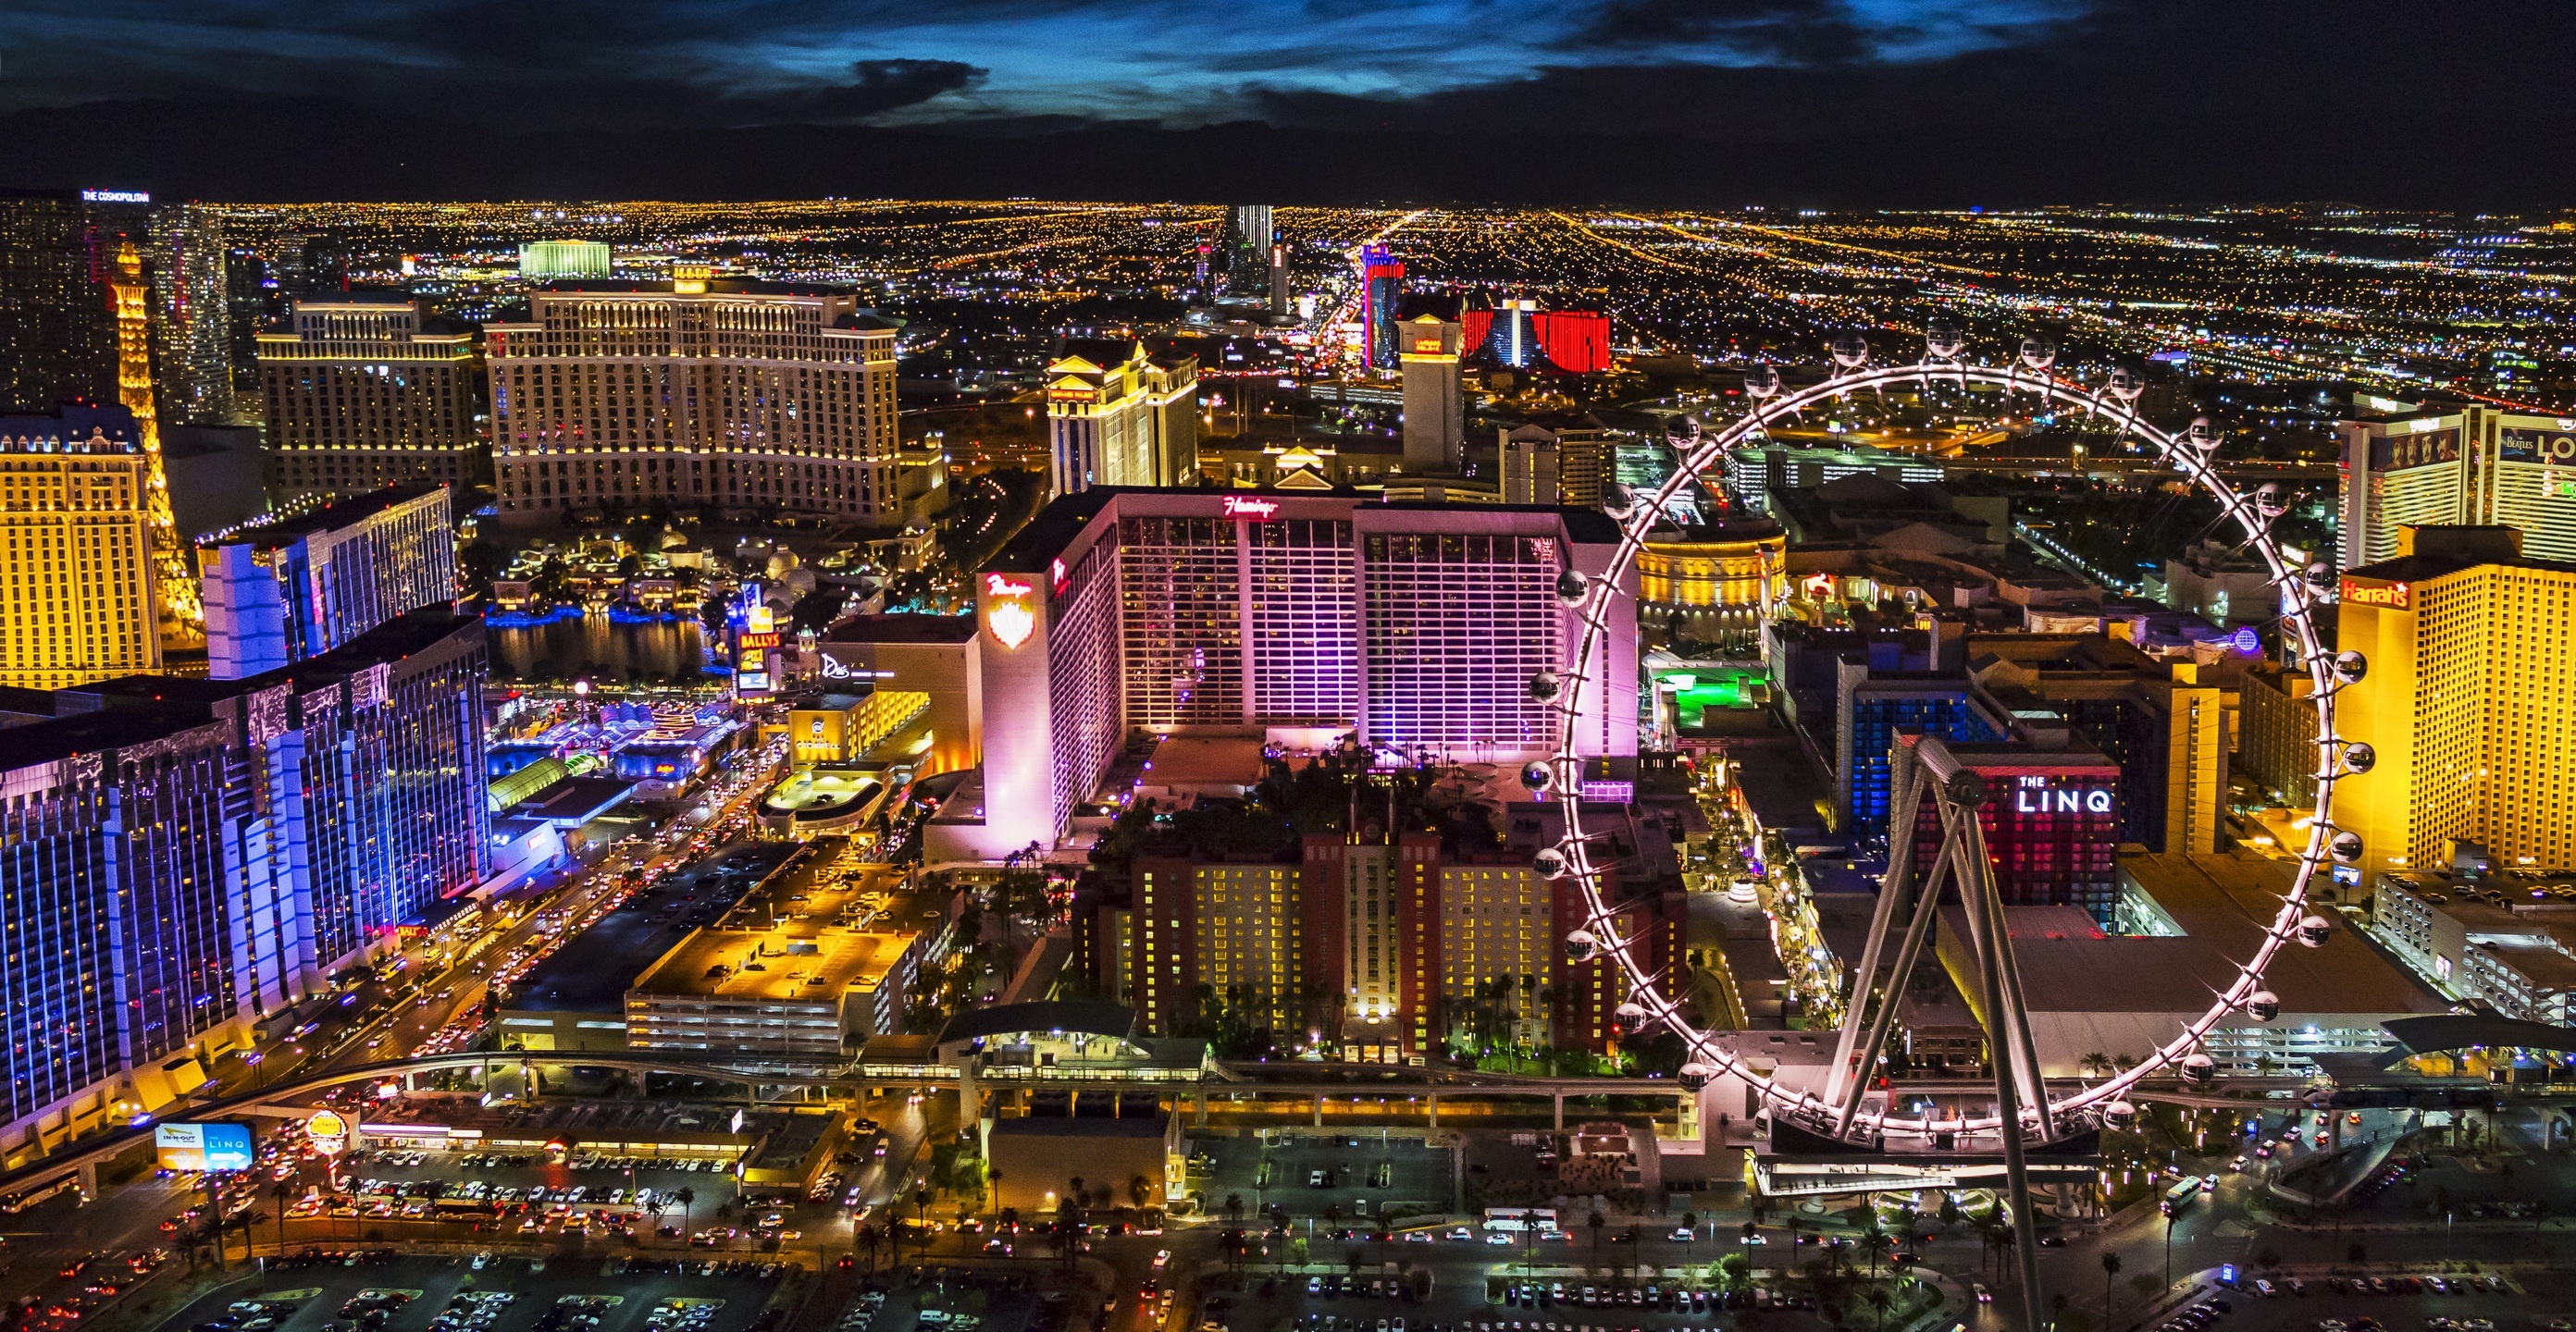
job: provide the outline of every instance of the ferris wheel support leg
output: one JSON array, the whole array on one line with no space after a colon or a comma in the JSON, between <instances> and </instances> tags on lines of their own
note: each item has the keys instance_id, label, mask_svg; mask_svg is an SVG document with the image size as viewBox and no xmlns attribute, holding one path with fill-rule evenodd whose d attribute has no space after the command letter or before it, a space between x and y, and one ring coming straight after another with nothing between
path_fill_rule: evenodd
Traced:
<instances>
[{"instance_id":1,"label":"ferris wheel support leg","mask_svg":"<svg viewBox=\"0 0 2576 1332\"><path fill-rule=\"evenodd\" d=\"M2004 1025L2020 1065L2019 1075L2028 1093L2043 1139L2056 1136L2043 1069L2038 1057L2015 954L2005 923L1999 892L1993 880L1980 823L1972 817L1966 821L1964 855L1988 872L1979 880L1990 905L1992 927L1987 945L1994 955L2002 990Z\"/></svg>"},{"instance_id":2,"label":"ferris wheel support leg","mask_svg":"<svg viewBox=\"0 0 2576 1332\"><path fill-rule=\"evenodd\" d=\"M1938 910L1941 895L1957 850L1958 829L1951 829L1912 903L1912 915L1886 985L1886 991L1853 1063L1847 1058L1839 1061L1834 1072L1843 1079L1836 1135L1847 1134L1868 1089L1869 1074L1885 1044L1905 987L1909 981ZM1856 983L1855 1007L1845 1025L1846 1039L1858 1020L1858 997L1870 978L1866 975Z\"/></svg>"},{"instance_id":3,"label":"ferris wheel support leg","mask_svg":"<svg viewBox=\"0 0 2576 1332\"><path fill-rule=\"evenodd\" d=\"M1913 828L1922 782L1909 765L1899 765L1889 848L1889 861L1859 964L1851 974L1851 989L1827 1081L1825 1099L1828 1104L1839 1104L1844 1098L1847 1080L1854 1078L1854 1048L1887 938L1914 876L1911 861L1912 838L1894 836L1895 830Z\"/></svg>"},{"instance_id":4,"label":"ferris wheel support leg","mask_svg":"<svg viewBox=\"0 0 2576 1332\"><path fill-rule=\"evenodd\" d=\"M2025 1086L2045 1116L2045 1090L2022 1080L2006 1014L2003 954L1996 946L2005 927L1991 875L1962 867L1962 899L1976 945L1982 994L1987 1015L1989 1056L1994 1072L1999 1126L2006 1162L2008 1199L2015 1229L2025 1329L2042 1329L2044 1308L2037 1266L2037 1240L2026 1162L2021 1111ZM1970 837L1971 848L1983 860L1982 838ZM1966 816L1973 827L1974 810L1967 810Z\"/></svg>"}]
</instances>

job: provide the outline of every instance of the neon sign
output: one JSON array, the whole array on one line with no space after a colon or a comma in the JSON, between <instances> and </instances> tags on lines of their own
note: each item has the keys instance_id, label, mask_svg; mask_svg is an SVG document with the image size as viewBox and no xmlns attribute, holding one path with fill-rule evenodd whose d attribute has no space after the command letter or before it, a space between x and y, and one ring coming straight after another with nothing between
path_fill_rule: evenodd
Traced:
<instances>
[{"instance_id":1,"label":"neon sign","mask_svg":"<svg viewBox=\"0 0 2576 1332\"><path fill-rule=\"evenodd\" d=\"M1062 596L1069 586L1069 573L1064 563L1060 558L1051 562L1051 596Z\"/></svg>"},{"instance_id":2,"label":"neon sign","mask_svg":"<svg viewBox=\"0 0 2576 1332\"><path fill-rule=\"evenodd\" d=\"M2108 814L2113 810L2113 792L2105 787L2072 788L2055 786L2045 776L2021 776L2015 794L2015 812L2025 814L2068 813Z\"/></svg>"},{"instance_id":3,"label":"neon sign","mask_svg":"<svg viewBox=\"0 0 2576 1332\"><path fill-rule=\"evenodd\" d=\"M1037 621L1028 599L1034 591L1033 585L996 573L985 575L987 596L992 599L985 613L986 628L1005 649L1016 649L1032 637Z\"/></svg>"},{"instance_id":4,"label":"neon sign","mask_svg":"<svg viewBox=\"0 0 2576 1332\"><path fill-rule=\"evenodd\" d=\"M84 189L81 193L82 199L87 202L105 203L148 204L151 199L149 192L90 189Z\"/></svg>"},{"instance_id":5,"label":"neon sign","mask_svg":"<svg viewBox=\"0 0 2576 1332\"><path fill-rule=\"evenodd\" d=\"M1275 517L1281 508L1277 500L1259 497L1230 495L1223 496L1222 509L1224 516L1237 519L1259 521Z\"/></svg>"},{"instance_id":6,"label":"neon sign","mask_svg":"<svg viewBox=\"0 0 2576 1332\"><path fill-rule=\"evenodd\" d=\"M2340 593L2341 599L2348 603L2404 610L2411 609L2411 590L2409 584L2402 582L2381 583L2375 580L2364 580L2347 576L2342 581Z\"/></svg>"}]
</instances>

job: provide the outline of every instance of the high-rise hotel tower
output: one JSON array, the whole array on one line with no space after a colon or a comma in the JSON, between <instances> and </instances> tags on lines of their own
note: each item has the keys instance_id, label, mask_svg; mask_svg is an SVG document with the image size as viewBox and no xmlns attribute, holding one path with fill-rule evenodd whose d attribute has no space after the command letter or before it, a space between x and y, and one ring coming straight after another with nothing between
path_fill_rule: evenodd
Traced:
<instances>
[{"instance_id":1,"label":"high-rise hotel tower","mask_svg":"<svg viewBox=\"0 0 2576 1332\"><path fill-rule=\"evenodd\" d=\"M1344 734L1379 750L1465 762L1517 762L1555 752L1563 716L1556 704L1532 696L1533 677L1570 672L1582 625L1559 597L1562 575L1605 571L1619 539L1615 525L1596 512L1545 507L1364 502L1355 496L1098 488L1051 503L978 576L985 717L983 826L958 838L997 855L1053 840L1095 789L1126 733L1262 735L1292 747L1325 747ZM1572 737L1581 756L1635 754L1637 717L1633 585L1608 603L1607 654Z\"/></svg>"},{"instance_id":2,"label":"high-rise hotel tower","mask_svg":"<svg viewBox=\"0 0 2576 1332\"><path fill-rule=\"evenodd\" d=\"M2362 869L2446 869L2461 841L2481 846L2499 867L2560 871L2576 869L2576 728L2576 644L2567 627L2576 620L2576 562L2528 557L2528 538L2511 527L2403 528L2397 557L2348 570L2341 580L2337 649L2362 653L2365 675L2341 694L2336 728L2372 746L2372 765L2335 785L2333 822L2363 838Z\"/></svg>"},{"instance_id":3,"label":"high-rise hotel tower","mask_svg":"<svg viewBox=\"0 0 2576 1332\"><path fill-rule=\"evenodd\" d=\"M121 407L68 407L50 416L0 416L0 684L28 688L50 688L161 667L148 488L150 471L134 416Z\"/></svg>"},{"instance_id":4,"label":"high-rise hotel tower","mask_svg":"<svg viewBox=\"0 0 2576 1332\"><path fill-rule=\"evenodd\" d=\"M2364 398L2362 406L2374 408L2340 424L2343 458L2340 504L2341 568L2396 559L2404 526L2496 524L2520 530L2524 555L2551 560L2576 560L2576 419L2513 411L2487 404L2419 405Z\"/></svg>"},{"instance_id":5,"label":"high-rise hotel tower","mask_svg":"<svg viewBox=\"0 0 2576 1332\"><path fill-rule=\"evenodd\" d=\"M288 330L257 335L268 438L267 487L273 501L312 495L346 496L413 481L462 485L476 483L483 471L474 418L472 335L462 326L423 312L416 301L400 293L359 291L297 300Z\"/></svg>"},{"instance_id":6,"label":"high-rise hotel tower","mask_svg":"<svg viewBox=\"0 0 2576 1332\"><path fill-rule=\"evenodd\" d=\"M1136 340L1070 340L1046 371L1051 457L1051 494L1075 494L1095 486L1173 487L1194 484L1198 476L1196 366L1195 357L1154 357Z\"/></svg>"},{"instance_id":7,"label":"high-rise hotel tower","mask_svg":"<svg viewBox=\"0 0 2576 1332\"><path fill-rule=\"evenodd\" d=\"M673 280L558 283L533 293L529 320L487 327L497 488L505 517L652 506L819 517L872 526L888 524L898 512L894 325L861 311L853 294L824 286L715 279L684 265Z\"/></svg>"}]
</instances>

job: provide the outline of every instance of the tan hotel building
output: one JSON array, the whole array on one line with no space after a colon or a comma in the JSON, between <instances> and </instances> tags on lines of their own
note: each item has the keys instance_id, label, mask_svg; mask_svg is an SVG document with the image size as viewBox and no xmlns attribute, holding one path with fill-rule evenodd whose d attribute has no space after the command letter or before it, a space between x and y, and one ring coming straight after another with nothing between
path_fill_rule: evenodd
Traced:
<instances>
[{"instance_id":1,"label":"tan hotel building","mask_svg":"<svg viewBox=\"0 0 2576 1332\"><path fill-rule=\"evenodd\" d=\"M349 496L417 480L459 486L475 484L484 473L474 416L472 335L460 325L423 313L416 301L397 294L355 292L296 302L290 330L256 335L269 444L265 482L273 501L311 494Z\"/></svg>"},{"instance_id":2,"label":"tan hotel building","mask_svg":"<svg viewBox=\"0 0 2576 1332\"><path fill-rule=\"evenodd\" d=\"M855 295L829 287L705 278L684 268L677 280L561 283L533 293L529 321L487 327L497 487L504 515L670 507L809 517L876 527L894 521L901 505L897 473L894 325L860 312Z\"/></svg>"}]
</instances>

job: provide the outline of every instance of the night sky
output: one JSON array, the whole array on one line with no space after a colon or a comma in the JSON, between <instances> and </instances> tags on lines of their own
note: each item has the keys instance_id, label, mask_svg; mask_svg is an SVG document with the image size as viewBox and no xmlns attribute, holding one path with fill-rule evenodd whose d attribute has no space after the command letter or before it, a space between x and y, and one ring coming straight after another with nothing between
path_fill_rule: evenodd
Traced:
<instances>
[{"instance_id":1,"label":"night sky","mask_svg":"<svg viewBox=\"0 0 2576 1332\"><path fill-rule=\"evenodd\" d=\"M0 7L0 184L126 185L213 198L978 194L1337 201L1915 204L2312 200L2461 208L2570 205L2576 4L2124 0L1418 0L1094 0L498 0L259 3L255 0L9 0Z\"/></svg>"}]
</instances>

